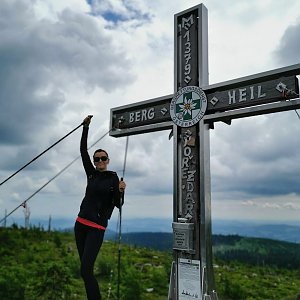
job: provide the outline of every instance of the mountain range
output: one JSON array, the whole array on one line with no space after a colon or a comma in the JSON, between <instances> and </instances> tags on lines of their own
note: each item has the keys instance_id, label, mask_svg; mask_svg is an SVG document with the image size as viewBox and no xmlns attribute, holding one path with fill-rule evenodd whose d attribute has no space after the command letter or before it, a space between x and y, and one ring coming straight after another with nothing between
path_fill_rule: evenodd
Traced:
<instances>
[{"instance_id":1,"label":"mountain range","mask_svg":"<svg viewBox=\"0 0 300 300\"><path fill-rule=\"evenodd\" d=\"M271 222L253 221L221 220L213 220L212 225L212 234L231 235L237 235L247 237L269 238L271 239L296 243L300 243L300 222L284 222L280 223L275 221ZM159 218L141 218L137 219L123 219L121 224L122 234L142 232L147 232L172 233L172 220ZM51 229L58 230L73 230L74 219L57 219L53 217L51 221ZM36 226L43 227L46 231L49 227L49 220L31 219L30 222L31 226ZM113 231L109 234L115 234L119 231L117 220L111 220L108 227L108 231ZM23 220L14 221L20 226L24 224Z\"/></svg>"}]
</instances>

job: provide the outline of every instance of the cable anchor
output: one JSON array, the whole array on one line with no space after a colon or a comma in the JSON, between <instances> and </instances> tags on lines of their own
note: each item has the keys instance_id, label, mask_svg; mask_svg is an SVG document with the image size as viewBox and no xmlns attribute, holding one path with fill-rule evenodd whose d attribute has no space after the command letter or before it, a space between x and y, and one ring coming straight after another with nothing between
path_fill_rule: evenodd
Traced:
<instances>
[{"instance_id":1,"label":"cable anchor","mask_svg":"<svg viewBox=\"0 0 300 300\"><path fill-rule=\"evenodd\" d=\"M277 84L276 89L278 91L281 93L283 98L287 99L289 95L290 96L295 95L295 96L299 96L299 94L294 91L295 90L289 89L288 90L287 85L281 82Z\"/></svg>"}]
</instances>

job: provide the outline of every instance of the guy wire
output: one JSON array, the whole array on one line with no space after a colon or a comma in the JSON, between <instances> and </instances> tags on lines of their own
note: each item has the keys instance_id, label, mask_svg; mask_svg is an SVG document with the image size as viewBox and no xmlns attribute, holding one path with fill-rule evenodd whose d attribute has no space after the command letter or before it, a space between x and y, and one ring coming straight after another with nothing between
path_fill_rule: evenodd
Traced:
<instances>
[{"instance_id":1,"label":"guy wire","mask_svg":"<svg viewBox=\"0 0 300 300\"><path fill-rule=\"evenodd\" d=\"M53 177L47 182L43 185L31 195L27 198L20 204L8 214L3 218L0 220L0 224L3 222L20 207L22 206L25 207L26 203L51 182L64 172L66 170L82 156L79 155L71 162L60 171ZM88 150L94 146L108 134L112 130L110 130L107 132L96 141L89 147L88 146Z\"/></svg>"},{"instance_id":2,"label":"guy wire","mask_svg":"<svg viewBox=\"0 0 300 300\"><path fill-rule=\"evenodd\" d=\"M67 134L53 144L45 150L35 157L33 159L23 166L18 170L11 175L3 181L0 183L0 187L2 185L17 174L22 170L25 168L40 157L44 154L49 150L59 143L64 139L75 131L84 124L82 123L79 125Z\"/></svg>"}]
</instances>

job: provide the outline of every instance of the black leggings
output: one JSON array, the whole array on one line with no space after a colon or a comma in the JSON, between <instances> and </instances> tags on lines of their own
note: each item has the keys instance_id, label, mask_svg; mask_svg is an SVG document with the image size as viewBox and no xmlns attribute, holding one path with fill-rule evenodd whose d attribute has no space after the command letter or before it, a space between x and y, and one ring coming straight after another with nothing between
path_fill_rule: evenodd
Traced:
<instances>
[{"instance_id":1,"label":"black leggings","mask_svg":"<svg viewBox=\"0 0 300 300\"><path fill-rule=\"evenodd\" d=\"M76 221L74 228L76 243L81 263L81 267L80 269L81 275L84 281L87 296L88 300L101 300L101 296L98 283L94 275L94 264L101 247L103 240L105 231L90 227L82 224Z\"/></svg>"}]
</instances>

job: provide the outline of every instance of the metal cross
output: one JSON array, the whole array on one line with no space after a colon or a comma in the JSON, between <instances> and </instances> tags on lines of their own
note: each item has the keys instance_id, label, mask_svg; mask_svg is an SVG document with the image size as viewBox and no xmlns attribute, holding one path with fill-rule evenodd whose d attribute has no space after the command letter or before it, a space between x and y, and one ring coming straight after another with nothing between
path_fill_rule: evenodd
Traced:
<instances>
[{"instance_id":1,"label":"metal cross","mask_svg":"<svg viewBox=\"0 0 300 300\"><path fill-rule=\"evenodd\" d=\"M187 295L197 295L199 300L217 299L212 260L211 203L210 168L209 130L214 128L214 122L222 121L228 124L234 119L289 110L300 108L300 98L295 99L295 95L299 93L298 81L296 77L300 72L300 64L266 72L212 85L208 85L208 14L205 6L201 4L174 15L175 63L174 86L174 94L169 95L111 109L110 135L116 137L172 129L174 137L174 182L173 205L173 260L169 291L169 300L194 299ZM185 288L185 283L190 280L194 287L189 292ZM200 86L202 94L194 94Z\"/></svg>"}]
</instances>

